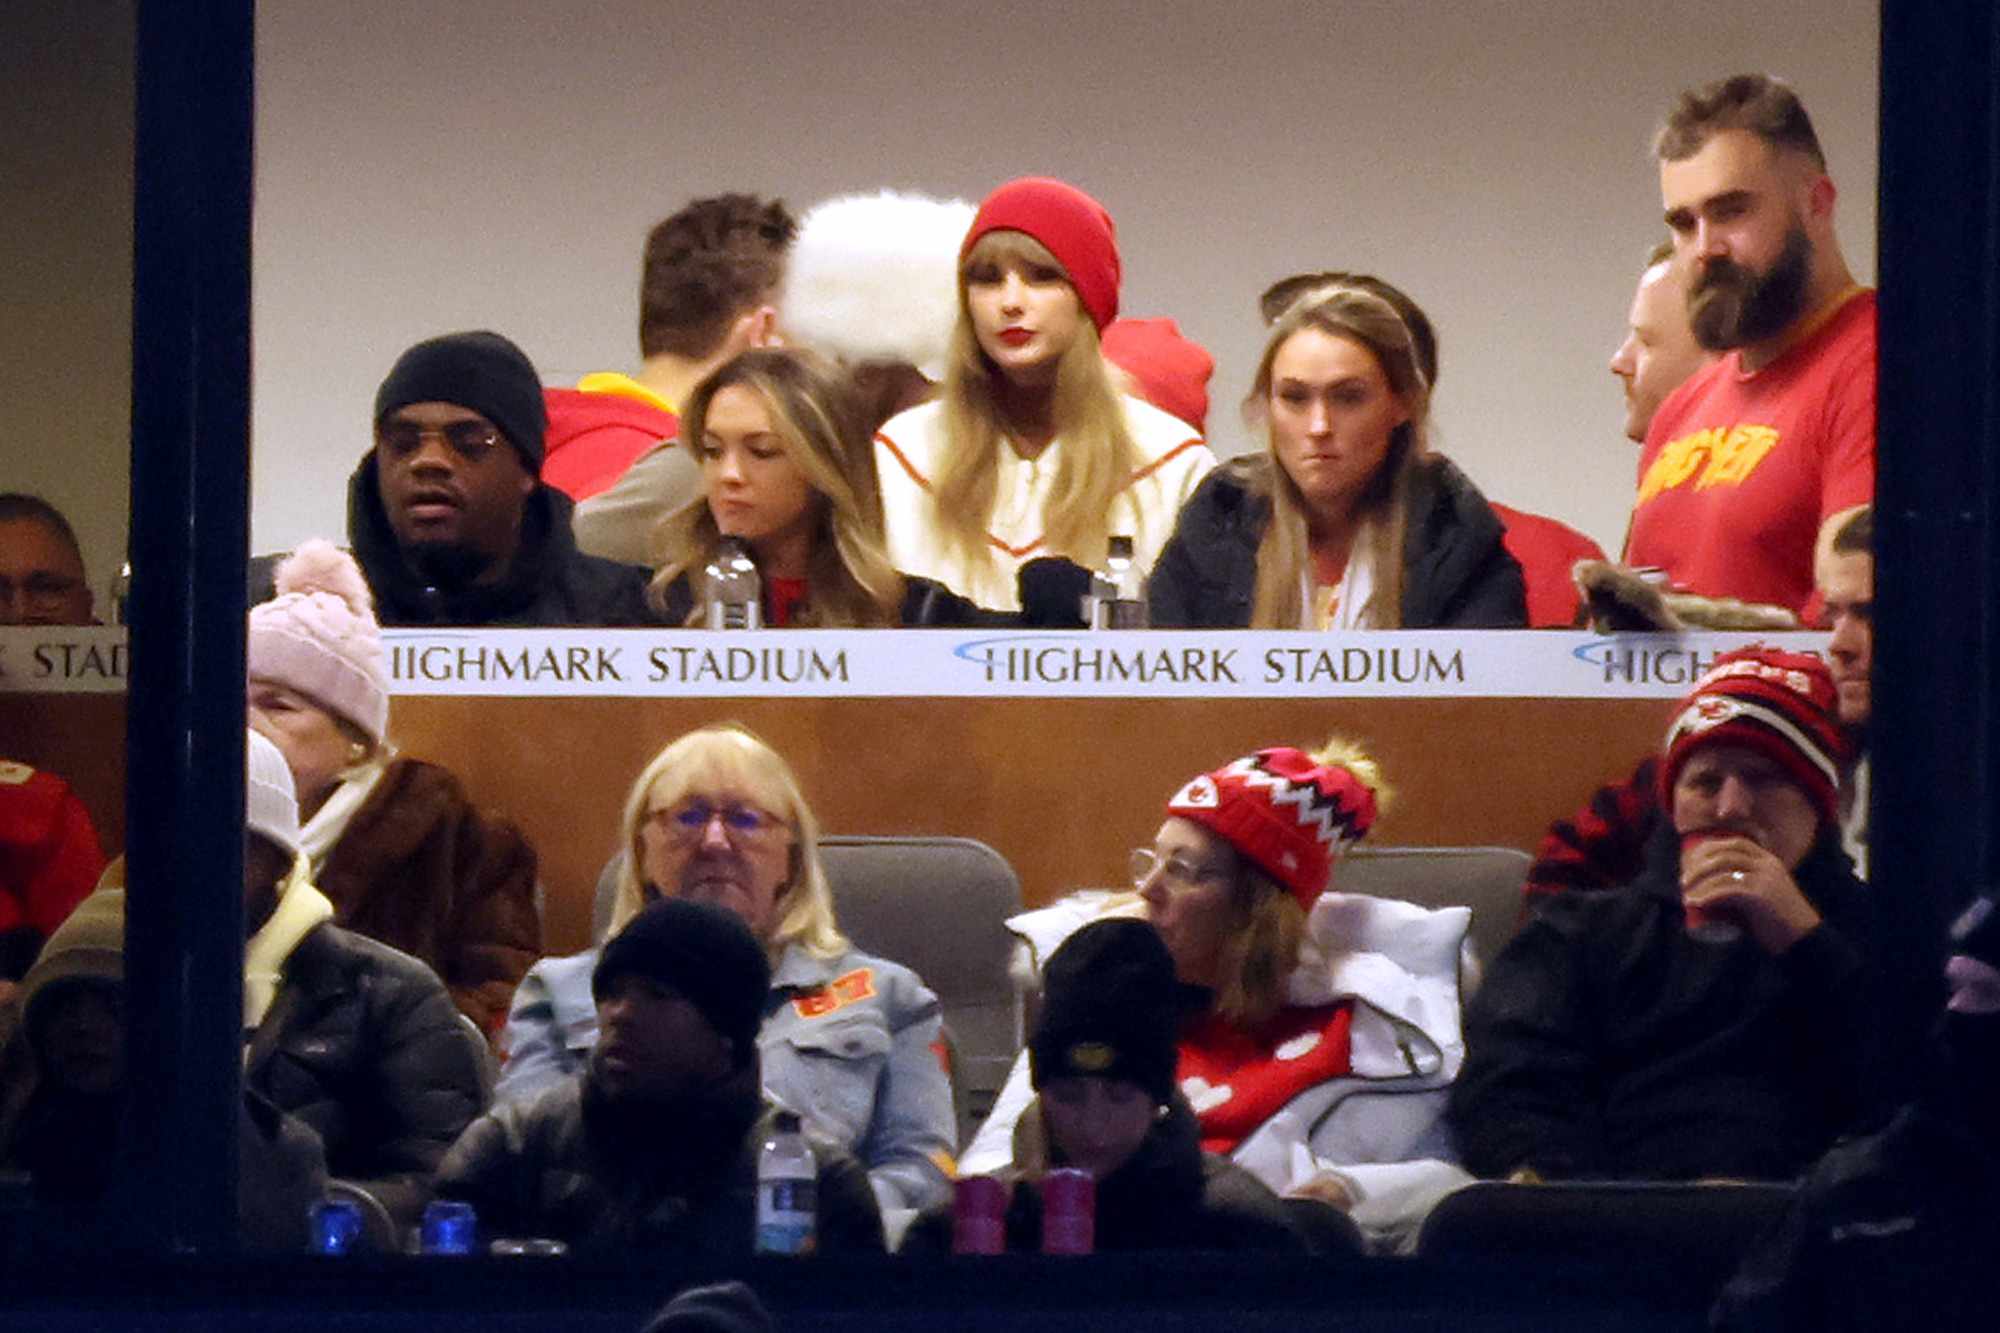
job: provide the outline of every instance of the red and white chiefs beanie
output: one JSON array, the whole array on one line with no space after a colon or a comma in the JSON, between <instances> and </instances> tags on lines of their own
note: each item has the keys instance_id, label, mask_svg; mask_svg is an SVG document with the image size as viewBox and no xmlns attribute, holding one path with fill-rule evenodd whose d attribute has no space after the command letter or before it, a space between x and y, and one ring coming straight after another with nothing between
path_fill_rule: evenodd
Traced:
<instances>
[{"instance_id":1,"label":"red and white chiefs beanie","mask_svg":"<svg viewBox=\"0 0 2000 1333\"><path fill-rule=\"evenodd\" d=\"M1238 852L1288 889L1303 908L1308 908L1327 888L1334 860L1369 831L1378 815L1374 791L1343 765L1322 763L1306 752L1289 746L1261 750L1190 781L1167 802L1167 813L1201 824L1231 844Z\"/></svg>"},{"instance_id":2,"label":"red and white chiefs beanie","mask_svg":"<svg viewBox=\"0 0 2000 1333\"><path fill-rule=\"evenodd\" d=\"M1677 711L1665 738L1661 776L1663 799L1669 808L1679 772L1691 755L1707 745L1726 744L1749 748L1780 764L1809 797L1823 821L1834 819L1845 740L1837 718L1836 689L1827 666L1817 658L1760 645L1719 656Z\"/></svg>"}]
</instances>

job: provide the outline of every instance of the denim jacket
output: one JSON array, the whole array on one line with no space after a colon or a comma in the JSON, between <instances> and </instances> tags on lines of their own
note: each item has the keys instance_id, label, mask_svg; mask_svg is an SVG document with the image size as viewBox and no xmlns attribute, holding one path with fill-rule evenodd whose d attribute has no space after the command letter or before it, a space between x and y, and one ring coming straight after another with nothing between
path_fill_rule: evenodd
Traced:
<instances>
[{"instance_id":1,"label":"denim jacket","mask_svg":"<svg viewBox=\"0 0 2000 1333\"><path fill-rule=\"evenodd\" d=\"M863 1161L885 1217L938 1205L947 1200L955 1138L951 1089L944 1069L940 1002L911 970L854 949L828 961L792 944L778 959L759 1039L764 1089L773 1101L796 1111ZM515 995L503 1036L504 1067L495 1091L495 1102L519 1101L583 1069L599 1033L590 984L599 950L545 959L532 966Z\"/></svg>"}]
</instances>

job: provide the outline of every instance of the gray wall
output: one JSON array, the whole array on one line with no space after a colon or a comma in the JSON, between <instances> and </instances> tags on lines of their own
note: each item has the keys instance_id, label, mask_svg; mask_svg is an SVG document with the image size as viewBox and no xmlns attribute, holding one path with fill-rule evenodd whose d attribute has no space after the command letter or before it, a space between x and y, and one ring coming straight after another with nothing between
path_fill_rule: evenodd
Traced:
<instances>
[{"instance_id":1,"label":"gray wall","mask_svg":"<svg viewBox=\"0 0 2000 1333\"><path fill-rule=\"evenodd\" d=\"M1636 464L1606 359L1619 337L1638 258L1659 231L1656 176L1644 149L1656 117L1682 84L1739 68L1767 68L1795 79L1813 111L1842 189L1840 229L1859 274L1873 277L1877 9L1872 0L1689 0L1637 8L1588 0L1078 3L1068 0L799 3L494 0L355 0L339 5L270 0L259 9L259 174L255 245L255 547L264 550L343 528L343 480L364 448L372 388L400 348L434 331L487 324L520 340L552 381L632 362L637 250L647 225L691 196L733 187L779 193L799 207L840 191L895 185L975 198L999 180L1028 171L1066 175L1104 199L1120 225L1129 314L1171 314L1218 356L1210 430L1223 453L1246 447L1235 409L1260 346L1253 296L1271 278L1309 265L1365 267L1400 282L1430 309L1443 334L1438 440L1498 499L1566 518L1613 548L1622 532ZM122 544L129 389L130 3L104 2L86 24L71 6L8 5L0 13L0 178L9 224L0 230L0 385L12 410L3 484L43 489L78 519L101 587Z\"/></svg>"},{"instance_id":2,"label":"gray wall","mask_svg":"<svg viewBox=\"0 0 2000 1333\"><path fill-rule=\"evenodd\" d=\"M65 511L77 530L103 613L105 592L124 550L129 477L134 0L93 0L86 5L0 4L0 273L0 403L5 403L5 426L0 431L0 489L39 493Z\"/></svg>"}]
</instances>

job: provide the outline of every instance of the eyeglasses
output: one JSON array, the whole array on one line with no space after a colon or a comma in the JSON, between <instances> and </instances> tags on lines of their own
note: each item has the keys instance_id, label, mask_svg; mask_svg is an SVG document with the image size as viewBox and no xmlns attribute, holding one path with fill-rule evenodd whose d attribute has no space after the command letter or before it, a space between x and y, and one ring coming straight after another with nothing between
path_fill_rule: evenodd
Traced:
<instances>
[{"instance_id":1,"label":"eyeglasses","mask_svg":"<svg viewBox=\"0 0 2000 1333\"><path fill-rule=\"evenodd\" d=\"M1223 868L1202 866L1177 853L1163 857L1151 848L1134 848L1128 857L1128 873L1133 887L1142 889L1156 877L1171 894L1197 888L1201 883L1225 878L1228 872Z\"/></svg>"},{"instance_id":2,"label":"eyeglasses","mask_svg":"<svg viewBox=\"0 0 2000 1333\"><path fill-rule=\"evenodd\" d=\"M697 798L648 815L648 822L655 823L671 840L682 843L693 843L703 838L713 821L720 820L726 837L738 846L755 846L767 844L788 834L787 824L777 816L753 806L733 803L718 805Z\"/></svg>"},{"instance_id":3,"label":"eyeglasses","mask_svg":"<svg viewBox=\"0 0 2000 1333\"><path fill-rule=\"evenodd\" d=\"M414 456L427 438L438 438L454 453L467 462L479 462L503 444L503 437L495 427L483 421L461 420L438 426L421 425L413 422L391 420L379 425L376 432L377 445L391 456L400 459Z\"/></svg>"},{"instance_id":4,"label":"eyeglasses","mask_svg":"<svg viewBox=\"0 0 2000 1333\"><path fill-rule=\"evenodd\" d=\"M13 605L17 598L23 606L35 611L52 612L60 609L64 600L82 586L81 580L52 573L37 571L28 574L19 581L0 575L0 606Z\"/></svg>"}]
</instances>

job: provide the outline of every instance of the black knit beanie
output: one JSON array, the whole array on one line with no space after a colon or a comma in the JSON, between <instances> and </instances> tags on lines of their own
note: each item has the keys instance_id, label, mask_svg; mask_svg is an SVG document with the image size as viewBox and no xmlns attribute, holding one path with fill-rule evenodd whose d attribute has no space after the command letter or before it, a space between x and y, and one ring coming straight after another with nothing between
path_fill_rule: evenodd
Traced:
<instances>
[{"instance_id":1,"label":"black knit beanie","mask_svg":"<svg viewBox=\"0 0 2000 1333\"><path fill-rule=\"evenodd\" d=\"M373 416L377 426L392 411L419 402L449 402L479 413L497 426L516 450L529 472L538 474L544 457L547 417L539 375L526 354L509 339L488 330L441 335L416 344L400 356L377 391Z\"/></svg>"},{"instance_id":2,"label":"black knit beanie","mask_svg":"<svg viewBox=\"0 0 2000 1333\"><path fill-rule=\"evenodd\" d=\"M1076 1075L1123 1079L1140 1086L1161 1105L1170 1102L1176 1082L1178 994L1172 958L1154 927L1136 919L1113 919L1091 923L1072 935L1053 954L1045 970L1043 1007L1029 1046L1031 1080L1038 1090L1051 1078Z\"/></svg>"},{"instance_id":3,"label":"black knit beanie","mask_svg":"<svg viewBox=\"0 0 2000 1333\"><path fill-rule=\"evenodd\" d=\"M733 1043L739 1069L754 1053L770 983L769 963L762 947L735 913L706 904L668 898L649 905L604 945L592 979L593 998L600 999L619 976L636 973L662 984L688 1000L718 1034Z\"/></svg>"}]
</instances>

